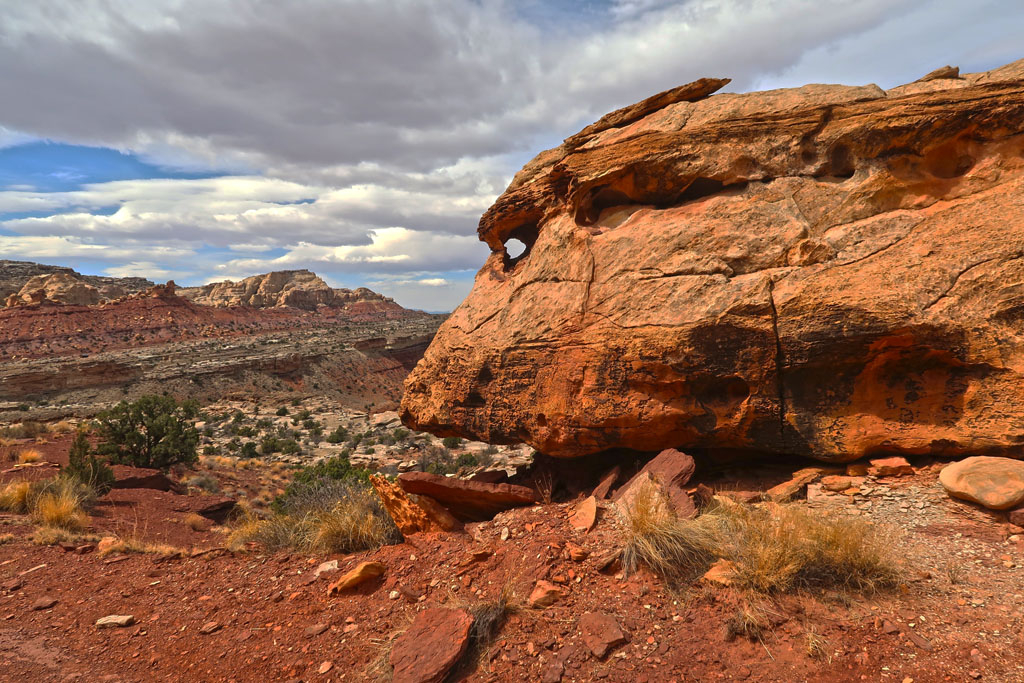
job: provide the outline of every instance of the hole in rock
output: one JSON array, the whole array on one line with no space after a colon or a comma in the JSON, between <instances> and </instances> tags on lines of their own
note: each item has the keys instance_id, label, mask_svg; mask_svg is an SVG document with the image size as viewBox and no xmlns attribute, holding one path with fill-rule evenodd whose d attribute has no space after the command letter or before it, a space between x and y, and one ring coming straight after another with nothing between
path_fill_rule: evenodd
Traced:
<instances>
[{"instance_id":1,"label":"hole in rock","mask_svg":"<svg viewBox=\"0 0 1024 683\"><path fill-rule=\"evenodd\" d=\"M504 243L504 250L503 265L506 272L528 256L539 234L539 227L534 224L524 224L509 233Z\"/></svg>"},{"instance_id":2,"label":"hole in rock","mask_svg":"<svg viewBox=\"0 0 1024 683\"><path fill-rule=\"evenodd\" d=\"M523 255L526 250L526 244L517 239L514 238L509 240L505 244L506 254L511 259L516 259Z\"/></svg>"}]
</instances>

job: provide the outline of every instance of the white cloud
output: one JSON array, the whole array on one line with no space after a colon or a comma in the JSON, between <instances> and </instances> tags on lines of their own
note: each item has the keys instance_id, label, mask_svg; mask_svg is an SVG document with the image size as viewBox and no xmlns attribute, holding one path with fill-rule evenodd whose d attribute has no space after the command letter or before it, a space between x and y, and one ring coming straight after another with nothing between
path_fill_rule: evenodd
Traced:
<instances>
[{"instance_id":1,"label":"white cloud","mask_svg":"<svg viewBox=\"0 0 1024 683\"><path fill-rule=\"evenodd\" d=\"M308 267L339 278L360 278L412 298L419 289L450 297L468 288L469 279L452 280L448 272L477 269L487 253L474 237L477 219L524 161L612 109L701 76L732 76L732 90L793 85L811 81L894 84L950 62L971 71L1020 57L1024 5L1016 0L978 0L968 8L957 0L614 0L608 4L529 0L309 0L299 3L252 0L37 0L0 3L0 92L19 93L0 104L0 147L40 138L114 147L175 168L229 170L231 175L217 179L121 181L87 186L74 192L42 193L19 186L0 191L0 211L50 214L0 223L13 237L0 236L0 252L24 258L88 257L114 268L149 267L201 279L248 275L276 267Z\"/></svg>"}]
</instances>

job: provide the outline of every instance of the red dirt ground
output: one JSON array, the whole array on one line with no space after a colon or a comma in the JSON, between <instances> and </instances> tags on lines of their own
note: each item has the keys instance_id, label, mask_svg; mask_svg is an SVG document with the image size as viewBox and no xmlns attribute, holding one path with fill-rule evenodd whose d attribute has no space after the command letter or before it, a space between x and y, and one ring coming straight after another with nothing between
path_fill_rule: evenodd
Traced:
<instances>
[{"instance_id":1,"label":"red dirt ground","mask_svg":"<svg viewBox=\"0 0 1024 683\"><path fill-rule=\"evenodd\" d=\"M547 680L578 681L904 681L1024 681L1020 572L1024 564L1022 543L998 517L941 495L933 467L924 467L916 476L877 482L878 494L861 514L902 528L909 575L917 578L895 592L866 596L825 593L783 597L771 603L772 626L760 641L725 637L727 624L744 598L733 589L700 585L675 594L645 571L629 577L597 570L595 557L619 543L612 510L604 509L597 527L589 533L574 531L567 522L573 504L540 505L500 514L494 521L469 526L466 534L416 535L399 545L350 556L336 556L343 571L368 558L386 563L386 575L345 595L327 596L328 576L312 581L312 570L328 557L219 551L165 562L152 555L135 555L113 562L94 553L82 555L30 544L31 527L15 517L0 518L0 533L14 533L15 540L0 547L0 583L20 578L23 586L0 594L0 680L235 681L303 680L336 681L379 680L389 645L421 609L436 605L468 606L496 598L508 583L521 607L538 578L562 583L566 597L545 610L520 609L509 620L494 643L454 679L476 681ZM577 621L588 610L611 613L630 640L599 661L583 645ZM143 533L160 538L166 526L183 527L148 491L133 507ZM185 548L215 546L223 537L216 531L189 532L196 536L164 535ZM136 626L98 631L93 622L109 614L133 614ZM573 563L565 549L567 540L592 551L590 558ZM51 609L32 611L32 604L45 595L59 600ZM472 563L472 550L489 549L494 555ZM854 507L843 495L820 504ZM214 620L220 628L203 636L199 628ZM307 635L307 627L326 624L322 634ZM97 512L96 525L106 529L105 513ZM813 642L820 656L808 655Z\"/></svg>"}]
</instances>

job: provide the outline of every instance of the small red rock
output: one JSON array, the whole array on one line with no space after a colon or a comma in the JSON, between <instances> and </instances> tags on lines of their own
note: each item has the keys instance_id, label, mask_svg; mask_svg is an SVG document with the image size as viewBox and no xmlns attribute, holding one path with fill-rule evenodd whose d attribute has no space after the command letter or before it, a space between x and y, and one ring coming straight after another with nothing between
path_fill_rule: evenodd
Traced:
<instances>
[{"instance_id":1,"label":"small red rock","mask_svg":"<svg viewBox=\"0 0 1024 683\"><path fill-rule=\"evenodd\" d=\"M595 657L604 658L610 650L628 641L614 618L604 613L585 613L580 619L580 629L585 644Z\"/></svg>"},{"instance_id":2,"label":"small red rock","mask_svg":"<svg viewBox=\"0 0 1024 683\"><path fill-rule=\"evenodd\" d=\"M419 613L410 627L395 641L389 659L393 669L392 683L440 683L463 654L468 646L470 632L474 619L467 611L459 609L431 608Z\"/></svg>"},{"instance_id":3,"label":"small red rock","mask_svg":"<svg viewBox=\"0 0 1024 683\"><path fill-rule=\"evenodd\" d=\"M553 583L543 580L538 580L528 600L529 607L542 609L550 606L562 598L562 590Z\"/></svg>"}]
</instances>

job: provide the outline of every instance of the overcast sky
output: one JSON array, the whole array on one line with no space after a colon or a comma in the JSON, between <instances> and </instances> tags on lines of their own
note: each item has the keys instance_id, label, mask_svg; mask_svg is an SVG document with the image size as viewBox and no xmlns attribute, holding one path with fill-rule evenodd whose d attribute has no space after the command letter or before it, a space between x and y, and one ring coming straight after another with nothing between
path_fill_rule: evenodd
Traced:
<instances>
[{"instance_id":1,"label":"overcast sky","mask_svg":"<svg viewBox=\"0 0 1024 683\"><path fill-rule=\"evenodd\" d=\"M281 269L310 268L338 287L368 286L412 307L449 311L465 296L487 252L475 235L476 221L525 161L613 109L701 76L732 77L731 91L795 86L810 82L899 85L947 63L968 71L985 70L1024 57L1024 1L1001 0L435 0L0 0L0 257L69 265L88 273L143 276L188 285Z\"/></svg>"}]
</instances>

